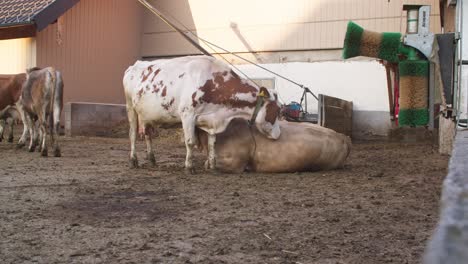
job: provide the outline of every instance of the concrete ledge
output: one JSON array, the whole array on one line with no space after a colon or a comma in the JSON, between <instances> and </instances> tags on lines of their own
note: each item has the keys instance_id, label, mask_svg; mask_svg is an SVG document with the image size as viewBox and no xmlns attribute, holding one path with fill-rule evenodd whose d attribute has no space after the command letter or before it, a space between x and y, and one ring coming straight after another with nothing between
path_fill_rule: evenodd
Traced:
<instances>
[{"instance_id":1,"label":"concrete ledge","mask_svg":"<svg viewBox=\"0 0 468 264\"><path fill-rule=\"evenodd\" d=\"M387 137L392 126L391 125L390 116L389 112L383 111L364 111L354 110L352 120L353 124L352 131L352 139L368 139L374 136Z\"/></svg>"},{"instance_id":2,"label":"concrete ledge","mask_svg":"<svg viewBox=\"0 0 468 264\"><path fill-rule=\"evenodd\" d=\"M468 161L468 131L458 131L454 142L454 146L449 165L449 171L447 176L444 180L441 201L441 205L439 222L427 247L424 259L424 264L461 263L468 263Z\"/></svg>"},{"instance_id":3,"label":"concrete ledge","mask_svg":"<svg viewBox=\"0 0 468 264\"><path fill-rule=\"evenodd\" d=\"M109 136L113 133L111 128L127 120L126 106L122 104L104 104L80 102L71 102L66 104L64 109L65 117L65 134L68 136Z\"/></svg>"}]
</instances>

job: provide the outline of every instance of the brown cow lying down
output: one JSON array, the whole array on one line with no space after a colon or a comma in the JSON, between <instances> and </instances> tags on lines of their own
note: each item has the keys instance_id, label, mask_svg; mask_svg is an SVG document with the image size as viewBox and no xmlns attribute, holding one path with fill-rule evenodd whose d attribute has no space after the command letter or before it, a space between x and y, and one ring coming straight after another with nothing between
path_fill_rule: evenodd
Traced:
<instances>
[{"instance_id":1,"label":"brown cow lying down","mask_svg":"<svg viewBox=\"0 0 468 264\"><path fill-rule=\"evenodd\" d=\"M271 172L279 173L284 172L311 171L334 169L342 167L351 150L351 141L349 137L326 128L314 124L280 121L281 133L280 139L271 140L262 135L253 127L249 128L247 120L236 119L231 122L226 131L218 135L215 144L217 156L216 167L219 171L235 173L239 173L244 171ZM206 151L208 141L206 132L198 129L200 147Z\"/></svg>"},{"instance_id":2,"label":"brown cow lying down","mask_svg":"<svg viewBox=\"0 0 468 264\"><path fill-rule=\"evenodd\" d=\"M0 143L3 139L3 135L5 131L5 127L8 125L9 129L8 140L8 142L13 142L13 129L15 122L21 120L20 115L18 111L15 106L7 106L6 108L0 111Z\"/></svg>"}]
</instances>

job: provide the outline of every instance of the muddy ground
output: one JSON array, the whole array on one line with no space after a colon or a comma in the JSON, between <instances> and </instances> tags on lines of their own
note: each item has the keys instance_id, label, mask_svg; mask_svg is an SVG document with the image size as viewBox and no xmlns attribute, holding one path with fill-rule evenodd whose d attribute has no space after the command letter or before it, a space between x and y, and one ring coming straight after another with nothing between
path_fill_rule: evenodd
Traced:
<instances>
[{"instance_id":1,"label":"muddy ground","mask_svg":"<svg viewBox=\"0 0 468 264\"><path fill-rule=\"evenodd\" d=\"M426 243L437 221L441 183L446 174L448 157L439 155L431 144L407 144L378 141L356 142L344 169L326 172L279 174L208 174L202 171L203 155L196 156L199 174L185 176L183 168L185 149L177 137L168 137L155 140L158 166L152 168L144 162L143 141L138 146L142 169L130 170L127 165L129 145L126 138L61 137L63 158L41 158L38 154L15 149L13 144L0 142L0 263L360 263L419 263Z\"/></svg>"}]
</instances>

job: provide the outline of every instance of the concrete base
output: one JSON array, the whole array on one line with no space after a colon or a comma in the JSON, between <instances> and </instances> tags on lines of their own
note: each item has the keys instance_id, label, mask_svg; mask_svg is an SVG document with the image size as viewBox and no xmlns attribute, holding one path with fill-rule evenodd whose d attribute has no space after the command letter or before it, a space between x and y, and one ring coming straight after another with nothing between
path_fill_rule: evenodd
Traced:
<instances>
[{"instance_id":1,"label":"concrete base","mask_svg":"<svg viewBox=\"0 0 468 264\"><path fill-rule=\"evenodd\" d=\"M93 103L71 102L65 105L65 134L68 136L110 136L112 132L111 128L127 120L126 106L122 104L103 104Z\"/></svg>"},{"instance_id":2,"label":"concrete base","mask_svg":"<svg viewBox=\"0 0 468 264\"><path fill-rule=\"evenodd\" d=\"M438 139L437 137L438 133L436 130L431 131L424 127L402 127L398 128L390 129L389 138L391 141L395 141L408 143L423 142L431 142L436 144Z\"/></svg>"},{"instance_id":3,"label":"concrete base","mask_svg":"<svg viewBox=\"0 0 468 264\"><path fill-rule=\"evenodd\" d=\"M370 138L379 137L387 137L392 126L391 124L389 112L383 111L359 111L353 110L353 120L352 135L353 139L365 140Z\"/></svg>"}]
</instances>

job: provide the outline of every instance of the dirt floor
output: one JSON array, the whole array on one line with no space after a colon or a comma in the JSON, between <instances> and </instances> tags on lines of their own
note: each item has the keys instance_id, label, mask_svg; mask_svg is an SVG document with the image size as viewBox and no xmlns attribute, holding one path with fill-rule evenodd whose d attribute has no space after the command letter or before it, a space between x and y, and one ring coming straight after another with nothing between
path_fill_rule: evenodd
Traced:
<instances>
[{"instance_id":1,"label":"dirt floor","mask_svg":"<svg viewBox=\"0 0 468 264\"><path fill-rule=\"evenodd\" d=\"M138 145L141 168L134 170L128 169L129 139L117 138L61 137L63 158L41 158L38 153L29 153L24 150L16 150L13 144L0 142L0 263L360 263L419 263L427 241L438 219L438 205L442 181L446 173L448 157L439 155L435 147L427 144L408 144L381 142L355 142L349 159L342 170L315 173L211 175L202 171L203 155L197 155L198 175L185 175L183 168L185 149L176 136L155 140L158 166L152 168L144 162L143 141Z\"/></svg>"}]
</instances>

